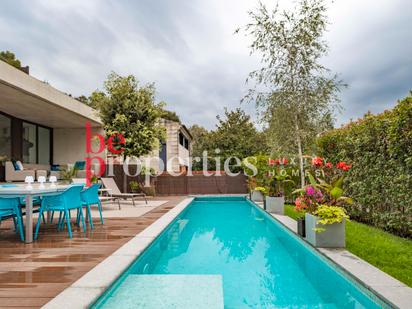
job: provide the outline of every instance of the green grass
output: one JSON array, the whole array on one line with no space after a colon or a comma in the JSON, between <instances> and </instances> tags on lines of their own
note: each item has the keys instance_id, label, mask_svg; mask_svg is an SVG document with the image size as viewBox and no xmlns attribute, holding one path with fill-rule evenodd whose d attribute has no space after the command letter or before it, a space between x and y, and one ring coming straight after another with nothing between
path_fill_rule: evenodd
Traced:
<instances>
[{"instance_id":1,"label":"green grass","mask_svg":"<svg viewBox=\"0 0 412 309\"><path fill-rule=\"evenodd\" d=\"M346 223L346 249L361 258L409 286L412 287L412 241L404 238L398 237L376 228L360 223L353 221ZM295 220L299 215L290 204L285 206L285 214Z\"/></svg>"}]
</instances>

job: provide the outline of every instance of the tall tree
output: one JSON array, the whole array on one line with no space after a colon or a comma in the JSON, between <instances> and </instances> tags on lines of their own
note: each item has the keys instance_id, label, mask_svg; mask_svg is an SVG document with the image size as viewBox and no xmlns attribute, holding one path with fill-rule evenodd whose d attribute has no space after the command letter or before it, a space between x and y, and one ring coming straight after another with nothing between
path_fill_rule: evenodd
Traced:
<instances>
[{"instance_id":1,"label":"tall tree","mask_svg":"<svg viewBox=\"0 0 412 309\"><path fill-rule=\"evenodd\" d=\"M248 79L255 81L256 86L250 90L245 99L255 103L272 130L278 134L275 144L281 151L293 144L298 154L301 178L301 186L305 184L303 153L310 145L314 135L325 129L325 120L330 123L335 109L340 107L337 94L344 85L329 69L322 65L320 60L327 53L328 47L327 43L323 38L327 23L327 8L324 0L300 0L293 11L281 10L276 6L271 12L261 2L256 12L249 12L251 22L245 27L246 33L252 37L251 53L259 53L262 57L262 68L251 72ZM280 136L289 143L282 143ZM261 87L268 91L260 91Z\"/></svg>"},{"instance_id":2,"label":"tall tree","mask_svg":"<svg viewBox=\"0 0 412 309\"><path fill-rule=\"evenodd\" d=\"M256 129L249 115L247 115L241 108L237 108L234 110L230 111L225 108L224 117L218 116L216 117L218 121L217 125L212 137L212 144L214 148L220 149L220 154L224 159L233 156L237 157L241 159L266 151L266 149L263 135Z\"/></svg>"},{"instance_id":3,"label":"tall tree","mask_svg":"<svg viewBox=\"0 0 412 309\"><path fill-rule=\"evenodd\" d=\"M220 164L220 169L224 168L224 163L227 158L236 157L241 160L247 157L261 153L265 153L267 149L265 137L263 133L258 131L251 120L249 115L239 108L231 111L225 109L224 116L217 116L218 123L215 130L210 131L198 125L194 125L189 129L193 137L193 157L200 157L202 161L198 162L193 162L193 170L203 170L203 153L206 149L208 153L208 169L213 171L216 167L216 161L215 157L219 157L218 163ZM241 168L235 167L230 170L235 171ZM233 159L230 163L233 168Z\"/></svg>"},{"instance_id":4,"label":"tall tree","mask_svg":"<svg viewBox=\"0 0 412 309\"><path fill-rule=\"evenodd\" d=\"M192 158L202 158L203 154L203 151L210 151L210 143L211 133L205 128L201 126L195 124L190 127L189 130L193 138L192 143ZM202 170L203 165L202 161L193 161L192 168L193 170L198 171Z\"/></svg>"},{"instance_id":5,"label":"tall tree","mask_svg":"<svg viewBox=\"0 0 412 309\"><path fill-rule=\"evenodd\" d=\"M90 96L89 100L98 110L106 132L108 136L118 133L122 134L125 139L124 151L123 153L124 157L131 156L139 157L147 154L155 148L159 146L159 140L164 139L164 131L158 124L158 120L162 113L162 104L155 103L155 88L153 84L141 86L133 75L123 77L112 72L108 77L104 84L105 91L96 91Z\"/></svg>"}]
</instances>

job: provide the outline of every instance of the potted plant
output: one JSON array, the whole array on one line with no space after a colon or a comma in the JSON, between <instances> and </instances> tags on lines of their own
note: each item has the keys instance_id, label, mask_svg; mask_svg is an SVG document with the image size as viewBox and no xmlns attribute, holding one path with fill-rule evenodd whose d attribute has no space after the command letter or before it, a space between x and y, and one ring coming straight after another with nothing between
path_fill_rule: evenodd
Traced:
<instances>
[{"instance_id":1,"label":"potted plant","mask_svg":"<svg viewBox=\"0 0 412 309\"><path fill-rule=\"evenodd\" d=\"M267 193L267 188L260 186L256 187L251 191L251 200L255 202L263 202L264 200L264 198Z\"/></svg>"},{"instance_id":2,"label":"potted plant","mask_svg":"<svg viewBox=\"0 0 412 309\"><path fill-rule=\"evenodd\" d=\"M268 170L268 163L269 157L265 155L256 155L243 159L242 165L244 172L248 177L248 187L251 200L255 202L264 202L264 197L267 193L265 176ZM251 166L254 166L254 169L251 169Z\"/></svg>"},{"instance_id":3,"label":"potted plant","mask_svg":"<svg viewBox=\"0 0 412 309\"><path fill-rule=\"evenodd\" d=\"M271 213L284 214L285 196L285 192L284 187L286 183L294 183L284 169L282 169L272 178L269 193L266 197L266 210Z\"/></svg>"},{"instance_id":4,"label":"potted plant","mask_svg":"<svg viewBox=\"0 0 412 309\"><path fill-rule=\"evenodd\" d=\"M317 247L345 248L345 221L349 218L343 207L323 204L318 206L315 212L311 214L307 212L305 216L306 240L314 246Z\"/></svg>"},{"instance_id":5,"label":"potted plant","mask_svg":"<svg viewBox=\"0 0 412 309\"><path fill-rule=\"evenodd\" d=\"M310 184L302 189L296 190L300 195L295 201L295 209L301 211L305 212L305 239L310 243L316 247L332 247L336 248L345 247L345 221L349 218L345 210L342 206L353 202L350 198L343 196L343 191L342 187L344 178L344 175L338 173L329 184L325 179L320 178L316 179L309 173L308 175Z\"/></svg>"},{"instance_id":6,"label":"potted plant","mask_svg":"<svg viewBox=\"0 0 412 309\"><path fill-rule=\"evenodd\" d=\"M305 237L306 235L305 216L305 209L307 208L305 199L301 196L295 199L295 212L296 210L299 214L299 215L296 220L297 222L297 227L298 235L302 236L300 237Z\"/></svg>"},{"instance_id":7,"label":"potted plant","mask_svg":"<svg viewBox=\"0 0 412 309\"><path fill-rule=\"evenodd\" d=\"M136 181L130 181L129 184L130 189L132 193L137 193L139 192L141 188L140 184Z\"/></svg>"},{"instance_id":8,"label":"potted plant","mask_svg":"<svg viewBox=\"0 0 412 309\"><path fill-rule=\"evenodd\" d=\"M69 167L66 169L62 169L60 172L60 176L62 183L70 184L72 181L72 179L76 177L78 170L77 168L73 167Z\"/></svg>"}]
</instances>

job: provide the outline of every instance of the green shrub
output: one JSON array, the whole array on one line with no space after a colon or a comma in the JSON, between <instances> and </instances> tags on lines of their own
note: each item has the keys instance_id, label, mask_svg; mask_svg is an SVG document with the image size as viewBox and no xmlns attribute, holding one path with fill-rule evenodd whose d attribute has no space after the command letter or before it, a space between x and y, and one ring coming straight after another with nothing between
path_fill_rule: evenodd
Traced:
<instances>
[{"instance_id":1,"label":"green shrub","mask_svg":"<svg viewBox=\"0 0 412 309\"><path fill-rule=\"evenodd\" d=\"M349 196L353 197L354 203L346 208L352 219L373 225L404 237L412 237L412 95L397 103L394 109L378 115L367 114L363 118L344 127L327 132L317 139L318 153L333 162L343 161L350 162L353 166L346 179Z\"/></svg>"}]
</instances>

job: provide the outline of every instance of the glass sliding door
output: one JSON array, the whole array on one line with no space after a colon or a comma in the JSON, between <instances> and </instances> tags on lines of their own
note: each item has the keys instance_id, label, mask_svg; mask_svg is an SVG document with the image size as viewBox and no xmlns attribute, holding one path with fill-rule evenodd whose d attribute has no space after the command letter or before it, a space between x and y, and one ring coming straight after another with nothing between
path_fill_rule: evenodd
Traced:
<instances>
[{"instance_id":1,"label":"glass sliding door","mask_svg":"<svg viewBox=\"0 0 412 309\"><path fill-rule=\"evenodd\" d=\"M50 164L50 142L51 138L50 133L50 129L39 126L38 127L38 163L41 164Z\"/></svg>"},{"instance_id":2,"label":"glass sliding door","mask_svg":"<svg viewBox=\"0 0 412 309\"><path fill-rule=\"evenodd\" d=\"M11 153L11 119L8 117L4 115L0 114L0 159L11 159L12 154Z\"/></svg>"},{"instance_id":3,"label":"glass sliding door","mask_svg":"<svg viewBox=\"0 0 412 309\"><path fill-rule=\"evenodd\" d=\"M33 163L33 164L37 163L37 134L36 125L29 123L23 122L23 137L22 152L23 162L26 163Z\"/></svg>"}]
</instances>

